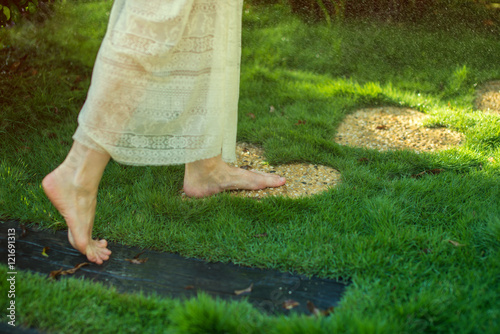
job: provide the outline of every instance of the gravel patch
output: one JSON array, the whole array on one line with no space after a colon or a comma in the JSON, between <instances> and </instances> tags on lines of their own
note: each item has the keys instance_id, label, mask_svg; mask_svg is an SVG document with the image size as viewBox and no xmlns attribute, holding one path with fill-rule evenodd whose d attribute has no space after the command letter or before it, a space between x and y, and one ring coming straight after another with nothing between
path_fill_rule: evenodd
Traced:
<instances>
[{"instance_id":1,"label":"gravel patch","mask_svg":"<svg viewBox=\"0 0 500 334\"><path fill-rule=\"evenodd\" d=\"M500 81L490 81L480 86L477 91L476 104L476 108L485 112L500 113Z\"/></svg>"},{"instance_id":2,"label":"gravel patch","mask_svg":"<svg viewBox=\"0 0 500 334\"><path fill-rule=\"evenodd\" d=\"M361 109L347 116L339 127L336 135L334 141L342 145L367 148L382 151L404 149L410 149L418 152L443 150L461 144L464 135L446 128L429 128L422 126L428 116L418 111L406 108L386 107L380 108L373 108Z\"/></svg>"},{"instance_id":3,"label":"gravel patch","mask_svg":"<svg viewBox=\"0 0 500 334\"><path fill-rule=\"evenodd\" d=\"M284 196L294 198L313 195L325 191L339 183L341 178L340 172L330 167L321 165L305 163L297 163L274 166L269 164L265 159L263 149L258 146L246 143L238 143L237 148L237 161L234 165L241 168L269 173L275 173L286 178L287 182L284 186L276 188L270 188L253 191L231 191L232 195L241 197L260 198L268 196Z\"/></svg>"}]
</instances>

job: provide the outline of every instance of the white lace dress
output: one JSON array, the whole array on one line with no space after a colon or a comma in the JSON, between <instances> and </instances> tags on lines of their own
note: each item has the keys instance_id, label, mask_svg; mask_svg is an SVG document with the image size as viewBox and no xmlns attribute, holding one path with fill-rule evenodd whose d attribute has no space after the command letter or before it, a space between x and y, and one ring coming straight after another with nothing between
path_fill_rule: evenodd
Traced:
<instances>
[{"instance_id":1,"label":"white lace dress","mask_svg":"<svg viewBox=\"0 0 500 334\"><path fill-rule=\"evenodd\" d=\"M186 163L221 155L225 161L235 160L235 150L241 43L241 22L242 0L115 0L111 13L108 28L97 57L87 98L78 118L79 125L73 139L95 150L108 152L117 162L135 165L166 165Z\"/></svg>"}]
</instances>

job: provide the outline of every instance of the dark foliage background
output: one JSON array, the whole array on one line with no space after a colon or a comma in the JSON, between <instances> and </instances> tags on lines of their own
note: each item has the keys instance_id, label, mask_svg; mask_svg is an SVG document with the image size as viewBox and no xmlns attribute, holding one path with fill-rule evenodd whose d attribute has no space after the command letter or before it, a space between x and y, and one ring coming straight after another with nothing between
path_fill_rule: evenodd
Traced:
<instances>
[{"instance_id":1,"label":"dark foliage background","mask_svg":"<svg viewBox=\"0 0 500 334\"><path fill-rule=\"evenodd\" d=\"M480 23L492 26L500 23L500 9L492 7L495 0L246 0L246 2L254 4L264 4L283 3L290 6L292 12L302 17L305 21L313 23L325 20L330 21L348 18L367 18L400 22L417 22L423 20L438 20L442 19L463 21L465 22L472 17L477 18L479 14L484 17L485 22ZM51 13L51 5L58 0L0 0L0 28L14 24L22 18L26 18L37 21L42 21Z\"/></svg>"},{"instance_id":2,"label":"dark foliage background","mask_svg":"<svg viewBox=\"0 0 500 334\"><path fill-rule=\"evenodd\" d=\"M5 27L13 24L23 18L31 19L37 21L41 21L49 15L51 11L51 6L56 0L0 0L0 27Z\"/></svg>"},{"instance_id":3,"label":"dark foliage background","mask_svg":"<svg viewBox=\"0 0 500 334\"><path fill-rule=\"evenodd\" d=\"M486 22L478 22L482 25L497 25L500 21L500 9L494 7L494 0L280 0L250 0L249 2L256 4L273 3L281 2L290 6L293 13L300 15L303 19L309 22L316 22L324 20L333 21L348 18L366 18L397 22L413 22L439 20L466 22L472 18L483 17Z\"/></svg>"}]
</instances>

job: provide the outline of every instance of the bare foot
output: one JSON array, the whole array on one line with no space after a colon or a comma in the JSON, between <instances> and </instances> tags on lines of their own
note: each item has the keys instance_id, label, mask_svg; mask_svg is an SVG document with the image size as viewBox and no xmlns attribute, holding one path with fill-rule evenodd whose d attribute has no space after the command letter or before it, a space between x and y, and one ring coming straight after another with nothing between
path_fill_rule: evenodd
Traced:
<instances>
[{"instance_id":1,"label":"bare foot","mask_svg":"<svg viewBox=\"0 0 500 334\"><path fill-rule=\"evenodd\" d=\"M186 163L184 182L184 191L187 196L192 197L204 197L228 190L255 190L273 187L278 187L284 185L286 181L284 178L274 174L270 174L259 172L249 171L239 168L230 166L223 161L220 155L216 157L187 164Z\"/></svg>"},{"instance_id":2,"label":"bare foot","mask_svg":"<svg viewBox=\"0 0 500 334\"><path fill-rule=\"evenodd\" d=\"M96 207L97 189L103 170L102 163L106 165L109 158L104 155L104 159L90 159L92 168L82 162L96 151L89 151L76 144L73 147L64 163L58 167L44 178L42 182L43 189L52 203L64 218L68 227L68 238L72 246L83 254L87 256L88 260L95 263L100 264L109 259L111 251L107 249L107 240L92 240L92 231ZM77 155L75 158L75 151Z\"/></svg>"}]
</instances>

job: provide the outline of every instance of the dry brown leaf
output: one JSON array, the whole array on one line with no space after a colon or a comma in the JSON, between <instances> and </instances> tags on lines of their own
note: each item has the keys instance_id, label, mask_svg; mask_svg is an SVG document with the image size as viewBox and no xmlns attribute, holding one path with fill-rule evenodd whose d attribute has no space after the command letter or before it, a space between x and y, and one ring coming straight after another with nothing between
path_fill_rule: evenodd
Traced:
<instances>
[{"instance_id":1,"label":"dry brown leaf","mask_svg":"<svg viewBox=\"0 0 500 334\"><path fill-rule=\"evenodd\" d=\"M46 257L50 257L49 256L46 252L51 248L49 247L44 247L41 254Z\"/></svg>"},{"instance_id":2,"label":"dry brown leaf","mask_svg":"<svg viewBox=\"0 0 500 334\"><path fill-rule=\"evenodd\" d=\"M288 310L290 310L300 305L297 301L290 299L283 301L282 307Z\"/></svg>"},{"instance_id":3,"label":"dry brown leaf","mask_svg":"<svg viewBox=\"0 0 500 334\"><path fill-rule=\"evenodd\" d=\"M124 259L127 261L134 264L142 264L148 261L148 258L144 258L140 259L139 258L144 252L145 254L145 250L143 250L143 251L135 255L133 259Z\"/></svg>"},{"instance_id":4,"label":"dry brown leaf","mask_svg":"<svg viewBox=\"0 0 500 334\"><path fill-rule=\"evenodd\" d=\"M297 125L295 126L306 124L307 121L305 120L298 120L298 122L294 124Z\"/></svg>"},{"instance_id":5,"label":"dry brown leaf","mask_svg":"<svg viewBox=\"0 0 500 334\"><path fill-rule=\"evenodd\" d=\"M419 178L427 174L430 174L435 175L439 174L445 170L441 169L435 168L437 169L427 170L426 170L422 172L411 176L413 178Z\"/></svg>"},{"instance_id":6,"label":"dry brown leaf","mask_svg":"<svg viewBox=\"0 0 500 334\"><path fill-rule=\"evenodd\" d=\"M77 265L73 268L65 271L62 273L62 275L73 274L82 267L91 264L87 262L85 262Z\"/></svg>"},{"instance_id":7,"label":"dry brown leaf","mask_svg":"<svg viewBox=\"0 0 500 334\"><path fill-rule=\"evenodd\" d=\"M248 113L247 116L252 119L255 119L256 118L255 114L251 113Z\"/></svg>"},{"instance_id":8,"label":"dry brown leaf","mask_svg":"<svg viewBox=\"0 0 500 334\"><path fill-rule=\"evenodd\" d=\"M49 277L51 279L55 279L59 276L60 276L62 272L62 267L61 269L53 271L50 272Z\"/></svg>"},{"instance_id":9,"label":"dry brown leaf","mask_svg":"<svg viewBox=\"0 0 500 334\"><path fill-rule=\"evenodd\" d=\"M84 78L82 76L78 75L73 82L74 85L76 85L81 82Z\"/></svg>"},{"instance_id":10,"label":"dry brown leaf","mask_svg":"<svg viewBox=\"0 0 500 334\"><path fill-rule=\"evenodd\" d=\"M326 317L327 316L334 313L335 309L332 305L331 308L330 306L327 310L323 311L323 313Z\"/></svg>"},{"instance_id":11,"label":"dry brown leaf","mask_svg":"<svg viewBox=\"0 0 500 334\"><path fill-rule=\"evenodd\" d=\"M17 61L13 63L10 67L10 72L14 72L18 69L21 64L21 62L19 61Z\"/></svg>"},{"instance_id":12,"label":"dry brown leaf","mask_svg":"<svg viewBox=\"0 0 500 334\"><path fill-rule=\"evenodd\" d=\"M58 270L54 271L53 271L49 274L49 278L54 279L55 279L59 276L68 275L73 274L82 267L86 265L88 265L91 263L86 262L76 265L74 268L63 271L62 268Z\"/></svg>"},{"instance_id":13,"label":"dry brown leaf","mask_svg":"<svg viewBox=\"0 0 500 334\"><path fill-rule=\"evenodd\" d=\"M188 285L183 289L187 290L191 290L195 289L195 286L193 285Z\"/></svg>"},{"instance_id":14,"label":"dry brown leaf","mask_svg":"<svg viewBox=\"0 0 500 334\"><path fill-rule=\"evenodd\" d=\"M135 258L133 259L138 259L141 255L145 253L145 250L144 250L133 257Z\"/></svg>"},{"instance_id":15,"label":"dry brown leaf","mask_svg":"<svg viewBox=\"0 0 500 334\"><path fill-rule=\"evenodd\" d=\"M127 261L133 264L142 264L148 261L148 258L137 259L135 258L133 259L124 259Z\"/></svg>"},{"instance_id":16,"label":"dry brown leaf","mask_svg":"<svg viewBox=\"0 0 500 334\"><path fill-rule=\"evenodd\" d=\"M24 223L21 223L20 226L22 230L22 232L20 236L20 238L24 238L27 234L27 230Z\"/></svg>"},{"instance_id":17,"label":"dry brown leaf","mask_svg":"<svg viewBox=\"0 0 500 334\"><path fill-rule=\"evenodd\" d=\"M333 313L334 313L335 308L332 306L325 310L321 310L314 305L315 304L310 301L307 302L307 307L311 314L315 316L327 316Z\"/></svg>"},{"instance_id":18,"label":"dry brown leaf","mask_svg":"<svg viewBox=\"0 0 500 334\"><path fill-rule=\"evenodd\" d=\"M251 284L248 288L241 290L236 290L234 291L235 295L237 295L248 294L252 292L253 284L252 282Z\"/></svg>"},{"instance_id":19,"label":"dry brown leaf","mask_svg":"<svg viewBox=\"0 0 500 334\"><path fill-rule=\"evenodd\" d=\"M458 247L462 247L467 245L461 244L459 242L451 240L449 240L447 241L453 245L453 246Z\"/></svg>"},{"instance_id":20,"label":"dry brown leaf","mask_svg":"<svg viewBox=\"0 0 500 334\"><path fill-rule=\"evenodd\" d=\"M320 316L321 315L321 311L315 306L313 302L309 301L307 301L307 308L311 313L312 314L316 316Z\"/></svg>"}]
</instances>

